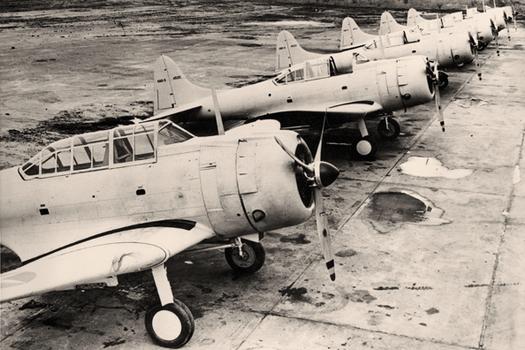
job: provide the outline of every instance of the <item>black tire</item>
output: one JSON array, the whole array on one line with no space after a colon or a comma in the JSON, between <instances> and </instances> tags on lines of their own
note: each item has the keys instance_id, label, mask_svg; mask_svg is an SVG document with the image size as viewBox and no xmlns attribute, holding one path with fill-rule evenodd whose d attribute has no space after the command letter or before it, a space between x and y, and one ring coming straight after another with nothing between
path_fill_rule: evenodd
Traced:
<instances>
[{"instance_id":1,"label":"black tire","mask_svg":"<svg viewBox=\"0 0 525 350\"><path fill-rule=\"evenodd\" d=\"M354 159L363 160L371 160L374 158L377 148L376 143L369 134L368 135L356 141L352 146L352 152Z\"/></svg>"},{"instance_id":2,"label":"black tire","mask_svg":"<svg viewBox=\"0 0 525 350\"><path fill-rule=\"evenodd\" d=\"M244 253L244 257L240 256L238 247L225 248L225 257L227 262L234 271L239 273L248 274L254 273L260 269L264 265L265 259L265 251L262 245L256 242L246 240L242 240L243 244L242 249Z\"/></svg>"},{"instance_id":3,"label":"black tire","mask_svg":"<svg viewBox=\"0 0 525 350\"><path fill-rule=\"evenodd\" d=\"M448 87L449 83L448 75L445 72L439 71L438 75L439 81L439 89L442 90Z\"/></svg>"},{"instance_id":4,"label":"black tire","mask_svg":"<svg viewBox=\"0 0 525 350\"><path fill-rule=\"evenodd\" d=\"M170 348L179 348L185 345L191 338L194 332L194 319L189 309L181 302L175 299L174 302L163 306L154 306L146 312L145 319L145 326L148 333L154 342L158 345ZM169 325L174 327L174 332L172 336L168 336L167 334L160 334L168 328L160 326L165 324L176 320L170 316L175 316L178 320L179 323Z\"/></svg>"},{"instance_id":5,"label":"black tire","mask_svg":"<svg viewBox=\"0 0 525 350\"><path fill-rule=\"evenodd\" d=\"M381 119L377 126L377 130L382 139L389 140L393 140L397 138L399 136L400 132L400 125L398 121L390 117L386 117L386 118ZM388 129L387 126L387 118L388 120Z\"/></svg>"}]
</instances>

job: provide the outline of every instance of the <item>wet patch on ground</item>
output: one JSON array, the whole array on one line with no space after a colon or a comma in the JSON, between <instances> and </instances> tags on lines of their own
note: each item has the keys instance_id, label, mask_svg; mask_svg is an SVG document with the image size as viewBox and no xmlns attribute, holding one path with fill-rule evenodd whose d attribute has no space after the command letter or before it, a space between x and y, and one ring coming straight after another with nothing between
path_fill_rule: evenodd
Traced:
<instances>
[{"instance_id":1,"label":"wet patch on ground","mask_svg":"<svg viewBox=\"0 0 525 350\"><path fill-rule=\"evenodd\" d=\"M294 302L309 302L310 298L309 299L306 295L308 291L305 287L301 287L295 288L290 285L290 286L280 289L281 296L286 296L290 301Z\"/></svg>"},{"instance_id":2,"label":"wet patch on ground","mask_svg":"<svg viewBox=\"0 0 525 350\"><path fill-rule=\"evenodd\" d=\"M384 234L396 230L404 224L440 225L451 222L442 218L444 211L436 206L427 199L409 190L398 190L392 189L391 191L374 193L368 201L363 214L366 219L374 228L378 232Z\"/></svg>"},{"instance_id":3,"label":"wet patch on ground","mask_svg":"<svg viewBox=\"0 0 525 350\"><path fill-rule=\"evenodd\" d=\"M377 299L377 298L372 295L366 290L354 290L349 294L349 298L352 302L359 303L367 303L367 304Z\"/></svg>"},{"instance_id":4,"label":"wet patch on ground","mask_svg":"<svg viewBox=\"0 0 525 350\"><path fill-rule=\"evenodd\" d=\"M304 244L308 244L312 242L306 238L306 235L301 233L297 233L299 234L294 234L286 236L284 236L280 238L280 242L287 243L300 244L300 245Z\"/></svg>"},{"instance_id":5,"label":"wet patch on ground","mask_svg":"<svg viewBox=\"0 0 525 350\"><path fill-rule=\"evenodd\" d=\"M355 256L357 253L355 250L351 249L346 249L344 250L338 251L338 252L334 254L338 257L342 257L342 258Z\"/></svg>"},{"instance_id":6,"label":"wet patch on ground","mask_svg":"<svg viewBox=\"0 0 525 350\"><path fill-rule=\"evenodd\" d=\"M400 165L401 172L408 175L418 177L441 177L451 179L459 179L471 175L473 171L470 169L449 169L443 165L438 159L426 157L409 157L407 161Z\"/></svg>"}]
</instances>

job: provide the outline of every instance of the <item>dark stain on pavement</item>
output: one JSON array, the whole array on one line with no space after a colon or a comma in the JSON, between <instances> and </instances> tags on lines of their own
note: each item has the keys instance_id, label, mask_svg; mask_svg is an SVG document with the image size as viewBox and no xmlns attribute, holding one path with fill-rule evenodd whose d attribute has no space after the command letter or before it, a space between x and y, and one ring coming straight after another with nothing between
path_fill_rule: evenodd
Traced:
<instances>
[{"instance_id":1,"label":"dark stain on pavement","mask_svg":"<svg viewBox=\"0 0 525 350\"><path fill-rule=\"evenodd\" d=\"M366 290L356 290L349 294L349 299L354 302L363 303L363 302L368 303L369 303L377 299L377 298L373 296Z\"/></svg>"},{"instance_id":2,"label":"dark stain on pavement","mask_svg":"<svg viewBox=\"0 0 525 350\"><path fill-rule=\"evenodd\" d=\"M114 339L106 342L103 342L103 348L111 347L114 346L122 344L126 342L126 340L120 337L118 337Z\"/></svg>"},{"instance_id":3,"label":"dark stain on pavement","mask_svg":"<svg viewBox=\"0 0 525 350\"><path fill-rule=\"evenodd\" d=\"M305 234L299 233L301 234L295 234L281 237L280 240L281 242L286 243L290 243L302 245L303 244L308 244L312 242L306 238Z\"/></svg>"},{"instance_id":4,"label":"dark stain on pavement","mask_svg":"<svg viewBox=\"0 0 525 350\"><path fill-rule=\"evenodd\" d=\"M293 301L299 301L304 302L308 301L308 298L306 298L307 290L305 287L301 287L295 288L290 286L283 288L279 290L282 296L286 296L290 298Z\"/></svg>"},{"instance_id":5,"label":"dark stain on pavement","mask_svg":"<svg viewBox=\"0 0 525 350\"><path fill-rule=\"evenodd\" d=\"M357 254L357 252L355 250L351 249L345 249L347 250L342 250L336 253L335 255L338 257L351 257Z\"/></svg>"},{"instance_id":6,"label":"dark stain on pavement","mask_svg":"<svg viewBox=\"0 0 525 350\"><path fill-rule=\"evenodd\" d=\"M439 311L437 308L432 307L424 311L429 315L432 315L440 312Z\"/></svg>"}]
</instances>

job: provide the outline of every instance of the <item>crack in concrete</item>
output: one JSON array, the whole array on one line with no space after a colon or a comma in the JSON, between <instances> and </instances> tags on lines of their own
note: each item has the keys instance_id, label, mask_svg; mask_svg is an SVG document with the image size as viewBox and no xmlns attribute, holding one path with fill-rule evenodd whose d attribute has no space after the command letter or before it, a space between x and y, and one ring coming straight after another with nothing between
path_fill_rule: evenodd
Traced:
<instances>
[{"instance_id":1,"label":"crack in concrete","mask_svg":"<svg viewBox=\"0 0 525 350\"><path fill-rule=\"evenodd\" d=\"M507 214L504 218L503 228L500 236L500 240L495 254L495 258L491 278L485 303L485 312L482 323L478 345L478 349L485 349L485 345L486 333L488 328L490 313L492 306L492 299L495 287L498 285L495 283L499 265L501 251L502 247L505 242L505 235L510 223L510 219ZM513 204L514 192L516 184L511 183L510 190L508 194L508 200L506 208L506 212L510 213ZM522 138L520 147L515 164L519 166L520 160L523 154L523 150L525 146L525 128L522 132Z\"/></svg>"}]
</instances>

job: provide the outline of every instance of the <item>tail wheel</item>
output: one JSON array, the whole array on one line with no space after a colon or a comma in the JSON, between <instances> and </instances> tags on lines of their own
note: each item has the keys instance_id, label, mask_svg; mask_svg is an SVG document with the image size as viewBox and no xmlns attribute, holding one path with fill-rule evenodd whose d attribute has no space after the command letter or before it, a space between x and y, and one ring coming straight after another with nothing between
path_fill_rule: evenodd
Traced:
<instances>
[{"instance_id":1,"label":"tail wheel","mask_svg":"<svg viewBox=\"0 0 525 350\"><path fill-rule=\"evenodd\" d=\"M352 152L355 158L363 160L367 160L372 159L375 154L377 147L375 141L369 136L365 136L357 141L353 146Z\"/></svg>"},{"instance_id":2,"label":"tail wheel","mask_svg":"<svg viewBox=\"0 0 525 350\"><path fill-rule=\"evenodd\" d=\"M241 273L253 273L259 270L264 265L265 259L265 251L262 245L256 242L246 240L242 240L243 244L241 248L243 254L241 255L238 247L225 248L225 257L227 262L234 271Z\"/></svg>"},{"instance_id":3,"label":"tail wheel","mask_svg":"<svg viewBox=\"0 0 525 350\"><path fill-rule=\"evenodd\" d=\"M390 117L386 117L386 118L381 119L377 126L377 130L381 138L388 140L392 140L397 138L399 136L400 132L400 125L398 121Z\"/></svg>"},{"instance_id":4,"label":"tail wheel","mask_svg":"<svg viewBox=\"0 0 525 350\"><path fill-rule=\"evenodd\" d=\"M164 347L175 348L179 348L185 345L191 338L195 329L193 316L187 306L178 300L174 300L174 303L167 304L163 306L156 306L147 311L145 318L145 324L147 332L156 344Z\"/></svg>"}]
</instances>

